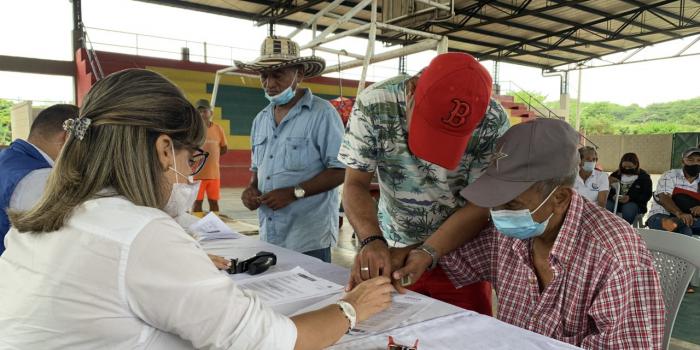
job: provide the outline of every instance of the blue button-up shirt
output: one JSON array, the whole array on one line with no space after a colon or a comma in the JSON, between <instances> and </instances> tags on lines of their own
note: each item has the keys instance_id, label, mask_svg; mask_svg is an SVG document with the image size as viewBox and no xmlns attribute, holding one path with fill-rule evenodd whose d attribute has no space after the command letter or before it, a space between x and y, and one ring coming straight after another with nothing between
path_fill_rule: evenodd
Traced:
<instances>
[{"instance_id":1,"label":"blue button-up shirt","mask_svg":"<svg viewBox=\"0 0 700 350\"><path fill-rule=\"evenodd\" d=\"M304 95L277 126L274 118L274 106L270 104L258 114L253 122L251 134L252 146L252 157L251 170L257 173L258 188L263 194L279 188L293 187L314 177L327 168L344 168L337 158L344 131L339 115L329 102L313 95L307 88ZM267 242L301 252L325 248L336 245L338 235L339 197L337 188L326 192L299 199L282 209L275 211L264 205L259 207L260 238Z\"/></svg>"}]
</instances>

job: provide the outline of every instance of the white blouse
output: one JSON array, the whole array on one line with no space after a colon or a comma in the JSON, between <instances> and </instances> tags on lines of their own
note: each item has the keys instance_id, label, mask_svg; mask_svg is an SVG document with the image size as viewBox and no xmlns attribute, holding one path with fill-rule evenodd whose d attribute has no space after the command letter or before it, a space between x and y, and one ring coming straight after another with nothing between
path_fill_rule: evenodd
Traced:
<instances>
[{"instance_id":1,"label":"white blouse","mask_svg":"<svg viewBox=\"0 0 700 350\"><path fill-rule=\"evenodd\" d=\"M577 175L574 188L578 193L593 203L597 203L597 200L599 192L605 192L609 191L609 182L607 174L596 169L594 169L591 175L584 182L580 175Z\"/></svg>"},{"instance_id":2,"label":"white blouse","mask_svg":"<svg viewBox=\"0 0 700 350\"><path fill-rule=\"evenodd\" d=\"M6 250L0 258L0 348L43 349L293 349L296 339L296 328L291 320L263 306L258 298L236 287L230 278L218 271L202 249L175 221L160 210L137 206L123 198L113 197L88 201L77 208L64 227L55 232L39 234L20 233L13 227L6 236Z\"/></svg>"}]
</instances>

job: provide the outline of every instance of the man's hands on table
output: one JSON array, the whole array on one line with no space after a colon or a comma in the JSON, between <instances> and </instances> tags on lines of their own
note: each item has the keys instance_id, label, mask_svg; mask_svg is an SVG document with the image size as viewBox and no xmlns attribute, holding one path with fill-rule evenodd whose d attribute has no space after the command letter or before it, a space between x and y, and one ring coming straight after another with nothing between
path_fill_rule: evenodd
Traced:
<instances>
[{"instance_id":1,"label":"man's hands on table","mask_svg":"<svg viewBox=\"0 0 700 350\"><path fill-rule=\"evenodd\" d=\"M418 251L411 253L418 244L404 247L388 247L387 244L380 240L376 240L371 242L364 247L357 253L352 267L349 281L346 290L349 291L353 289L362 282L378 276L383 276L391 279L396 290L400 293L407 293L405 287L416 282L432 262L431 257ZM402 285L401 280L403 276L409 276L409 283Z\"/></svg>"}]
</instances>

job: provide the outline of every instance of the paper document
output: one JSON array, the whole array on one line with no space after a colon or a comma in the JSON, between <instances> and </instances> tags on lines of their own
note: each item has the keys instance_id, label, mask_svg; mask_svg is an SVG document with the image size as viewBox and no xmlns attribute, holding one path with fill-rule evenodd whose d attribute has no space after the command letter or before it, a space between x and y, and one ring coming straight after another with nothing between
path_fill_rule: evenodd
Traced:
<instances>
[{"instance_id":1,"label":"paper document","mask_svg":"<svg viewBox=\"0 0 700 350\"><path fill-rule=\"evenodd\" d=\"M211 212L190 226L189 229L199 241L202 241L220 239L225 239L238 238L241 236L236 232L234 231L221 220L217 215Z\"/></svg>"},{"instance_id":2,"label":"paper document","mask_svg":"<svg viewBox=\"0 0 700 350\"><path fill-rule=\"evenodd\" d=\"M379 313L364 321L356 325L352 332L355 333L373 333L380 332L394 328L404 324L412 316L422 310L433 302L432 300L423 296L416 294L393 294L392 303L389 309Z\"/></svg>"},{"instance_id":3,"label":"paper document","mask_svg":"<svg viewBox=\"0 0 700 350\"><path fill-rule=\"evenodd\" d=\"M317 297L322 297L331 294L335 294L343 290L343 286L320 278L311 274L299 267L295 267L294 269L287 271L269 274L243 280L236 282L241 289L254 292L261 300L266 305L271 306L291 303L306 299Z\"/></svg>"},{"instance_id":4,"label":"paper document","mask_svg":"<svg viewBox=\"0 0 700 350\"><path fill-rule=\"evenodd\" d=\"M411 317L430 305L434 300L415 293L403 294L395 293L392 297L392 305L387 309L362 322L358 323L350 333L350 336L372 334L377 333L396 328L405 324ZM335 303L343 294L337 294L322 301L298 311L296 314L308 312Z\"/></svg>"}]
</instances>

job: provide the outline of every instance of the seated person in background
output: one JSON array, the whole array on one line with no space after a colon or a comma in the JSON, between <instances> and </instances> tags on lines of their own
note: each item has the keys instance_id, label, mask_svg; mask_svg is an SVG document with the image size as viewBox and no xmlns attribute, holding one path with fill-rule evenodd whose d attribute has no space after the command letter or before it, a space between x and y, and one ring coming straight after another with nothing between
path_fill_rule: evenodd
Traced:
<instances>
[{"instance_id":1,"label":"seated person in background","mask_svg":"<svg viewBox=\"0 0 700 350\"><path fill-rule=\"evenodd\" d=\"M681 196L680 191L696 195L700 190L700 182L699 178L700 168L700 148L690 148L683 153L682 161L683 167L679 169L672 169L664 173L659 180L655 193L655 199L652 205L647 223L649 228L676 232L686 235L700 235L700 205L694 205L692 196Z\"/></svg>"},{"instance_id":2,"label":"seated person in background","mask_svg":"<svg viewBox=\"0 0 700 350\"><path fill-rule=\"evenodd\" d=\"M597 151L592 146L584 146L579 149L580 162L579 169L574 188L580 195L594 203L596 203L602 207L606 207L607 198L609 190L609 180L605 173L595 168L598 158Z\"/></svg>"},{"instance_id":3,"label":"seated person in background","mask_svg":"<svg viewBox=\"0 0 700 350\"><path fill-rule=\"evenodd\" d=\"M616 196L619 196L618 202L617 211L622 213L623 219L632 225L637 215L647 212L647 204L652 196L652 183L651 178L647 172L640 168L638 156L634 153L627 153L622 156L618 169L610 175L609 179L610 183L620 183L620 193L617 193L615 188L611 187L607 202L606 208L612 212L614 209Z\"/></svg>"},{"instance_id":4,"label":"seated person in background","mask_svg":"<svg viewBox=\"0 0 700 350\"><path fill-rule=\"evenodd\" d=\"M67 104L57 104L42 110L32 123L27 140L18 139L12 142L6 150L0 151L0 255L4 250L3 238L9 229L9 222L6 212L7 208L22 211L30 210L43 194L45 186L53 165L66 139L66 134L63 128L63 124L66 119L73 118L78 115L78 107Z\"/></svg>"},{"instance_id":5,"label":"seated person in background","mask_svg":"<svg viewBox=\"0 0 700 350\"><path fill-rule=\"evenodd\" d=\"M499 153L483 175L461 192L463 197L478 206L491 208L491 224L473 239L441 259L440 264L457 287L480 281L490 281L499 298L498 318L508 323L587 349L660 349L664 332L664 302L658 276L653 265L653 259L644 242L631 226L610 212L582 198L572 187L577 176L579 159L576 153L578 134L570 125L560 120L539 119L511 127L498 142ZM421 259L424 254L410 254L409 259ZM393 278L401 277L403 270L397 270Z\"/></svg>"},{"instance_id":6,"label":"seated person in background","mask_svg":"<svg viewBox=\"0 0 700 350\"><path fill-rule=\"evenodd\" d=\"M66 125L69 137L56 164L43 197L29 212L9 212L13 227L6 236L7 248L0 260L0 342L7 349L322 349L337 341L355 321L362 321L389 306L393 289L388 278L380 277L362 283L337 304L291 318L276 313L262 304L259 298L238 288L231 278L217 271L198 244L171 217L191 208L194 191L190 177L200 171L204 163L200 148L206 138L206 125L180 90L159 74L142 69L128 69L113 74L97 82L86 96L79 116L68 120Z\"/></svg>"}]
</instances>

